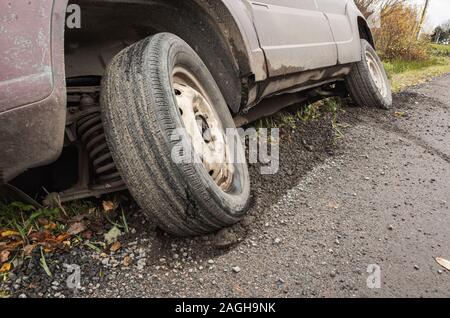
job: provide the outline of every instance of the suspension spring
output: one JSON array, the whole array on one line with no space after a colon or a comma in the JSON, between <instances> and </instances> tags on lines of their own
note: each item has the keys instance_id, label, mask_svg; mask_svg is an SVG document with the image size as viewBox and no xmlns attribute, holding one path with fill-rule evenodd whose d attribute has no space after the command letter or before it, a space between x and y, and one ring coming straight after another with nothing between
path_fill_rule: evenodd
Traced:
<instances>
[{"instance_id":1,"label":"suspension spring","mask_svg":"<svg viewBox=\"0 0 450 318\"><path fill-rule=\"evenodd\" d=\"M93 169L94 178L96 185L107 185L113 187L119 186L124 184L114 162L110 151L107 144L100 112L99 108L91 108L93 109L77 121L77 133L88 154L91 165Z\"/></svg>"}]
</instances>

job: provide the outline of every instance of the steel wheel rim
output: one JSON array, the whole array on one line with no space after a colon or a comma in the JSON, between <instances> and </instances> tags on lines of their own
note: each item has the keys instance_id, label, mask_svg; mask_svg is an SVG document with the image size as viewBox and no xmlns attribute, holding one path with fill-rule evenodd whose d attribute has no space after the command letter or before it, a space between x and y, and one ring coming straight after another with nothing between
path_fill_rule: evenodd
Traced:
<instances>
[{"instance_id":1,"label":"steel wheel rim","mask_svg":"<svg viewBox=\"0 0 450 318\"><path fill-rule=\"evenodd\" d=\"M370 52L366 50L366 59L371 77L375 84L378 90L383 97L387 97L387 91L388 91L384 75L380 66L377 60L374 55Z\"/></svg>"},{"instance_id":2,"label":"steel wheel rim","mask_svg":"<svg viewBox=\"0 0 450 318\"><path fill-rule=\"evenodd\" d=\"M172 73L172 83L174 94L182 121L185 129L192 142L193 149L200 158L201 162L211 178L220 189L225 192L230 192L232 188L235 170L233 165L229 159L231 152L228 145L225 130L217 113L213 107L211 102L203 86L190 71L181 66L176 66Z\"/></svg>"}]
</instances>

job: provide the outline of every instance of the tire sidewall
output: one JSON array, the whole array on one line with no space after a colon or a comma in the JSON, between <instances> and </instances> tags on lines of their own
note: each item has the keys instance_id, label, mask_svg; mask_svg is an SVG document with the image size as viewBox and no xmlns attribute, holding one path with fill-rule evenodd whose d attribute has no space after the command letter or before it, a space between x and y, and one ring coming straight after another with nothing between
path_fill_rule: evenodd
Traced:
<instances>
[{"instance_id":1,"label":"tire sidewall","mask_svg":"<svg viewBox=\"0 0 450 318\"><path fill-rule=\"evenodd\" d=\"M188 44L176 36L171 35L168 41L163 41L160 49L161 57L160 72L159 72L163 85L164 97L167 101L168 105L167 113L170 117L174 125L168 129L161 126L161 131L167 131L164 135L165 139L165 144L169 147L168 151L171 152L176 143L171 138L176 129L184 127L179 111L172 84L171 74L175 66L182 66L194 74L205 90L221 121L224 129L231 128L236 128L227 105L222 95L220 90L208 69L194 50L190 48ZM235 164L235 169L240 173L240 193L230 194L222 191L210 176L202 164L196 163L182 163L176 164L172 162L173 166L182 176L191 190L191 194L196 198L198 203L202 204L206 199L201 195L206 192L218 205L224 211L234 218L239 218L244 214L249 204L250 190L250 186L249 175L247 165L244 160L244 164ZM185 173L187 167L182 166L189 165L193 166L196 172L194 175ZM208 209L215 208L210 206L204 206L203 208ZM198 189L199 184L202 189ZM243 149L240 150L244 153Z\"/></svg>"},{"instance_id":2,"label":"tire sidewall","mask_svg":"<svg viewBox=\"0 0 450 318\"><path fill-rule=\"evenodd\" d=\"M361 64L365 72L369 75L367 80L367 84L369 85L372 92L380 103L380 106L385 109L389 109L392 104L392 94L391 85L387 75L383 64L375 50L369 42L365 40L361 40ZM384 81L387 89L386 97L383 97L379 91L374 80L371 75L367 61L365 56L367 51L371 53L375 59L376 62L380 68L382 75Z\"/></svg>"}]
</instances>

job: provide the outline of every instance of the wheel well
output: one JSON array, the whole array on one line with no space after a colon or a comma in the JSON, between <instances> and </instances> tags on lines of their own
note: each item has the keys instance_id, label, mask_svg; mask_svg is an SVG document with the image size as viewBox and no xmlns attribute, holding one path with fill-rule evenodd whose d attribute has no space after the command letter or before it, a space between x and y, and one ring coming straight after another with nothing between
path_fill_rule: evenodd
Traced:
<instances>
[{"instance_id":1,"label":"wheel well","mask_svg":"<svg viewBox=\"0 0 450 318\"><path fill-rule=\"evenodd\" d=\"M144 1L140 0L72 0L69 4L78 4L81 9L81 29L67 29L65 39L66 74L68 78L82 76L103 75L105 68L113 57L124 48L148 36L161 32L168 32L176 34L187 42L198 53L209 69L215 79L231 110L236 113L245 102L247 78L251 75L249 61L242 36L233 18L221 1L209 0L187 0L183 1L169 0Z\"/></svg>"},{"instance_id":2,"label":"wheel well","mask_svg":"<svg viewBox=\"0 0 450 318\"><path fill-rule=\"evenodd\" d=\"M366 40L375 48L375 44L372 33L367 23L362 17L358 17L358 26L360 37L361 39L365 39Z\"/></svg>"}]
</instances>

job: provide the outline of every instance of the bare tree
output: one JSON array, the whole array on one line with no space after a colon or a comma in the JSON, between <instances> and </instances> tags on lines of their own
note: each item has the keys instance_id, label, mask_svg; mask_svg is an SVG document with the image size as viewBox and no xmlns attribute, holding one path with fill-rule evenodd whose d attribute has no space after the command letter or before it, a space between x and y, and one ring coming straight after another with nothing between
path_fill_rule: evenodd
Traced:
<instances>
[{"instance_id":1,"label":"bare tree","mask_svg":"<svg viewBox=\"0 0 450 318\"><path fill-rule=\"evenodd\" d=\"M371 15L372 11L370 10L381 0L355 0L355 2L357 6L366 18L367 18Z\"/></svg>"},{"instance_id":2,"label":"bare tree","mask_svg":"<svg viewBox=\"0 0 450 318\"><path fill-rule=\"evenodd\" d=\"M430 1L429 0L425 0L425 4L423 8L420 20L418 26L416 38L418 41L420 38L421 33L425 20L426 16Z\"/></svg>"},{"instance_id":3,"label":"bare tree","mask_svg":"<svg viewBox=\"0 0 450 318\"><path fill-rule=\"evenodd\" d=\"M355 2L357 6L366 18L370 16L373 12L374 10L379 9L381 10L382 15L386 16L396 9L400 4L404 4L407 0L355 0Z\"/></svg>"}]
</instances>

